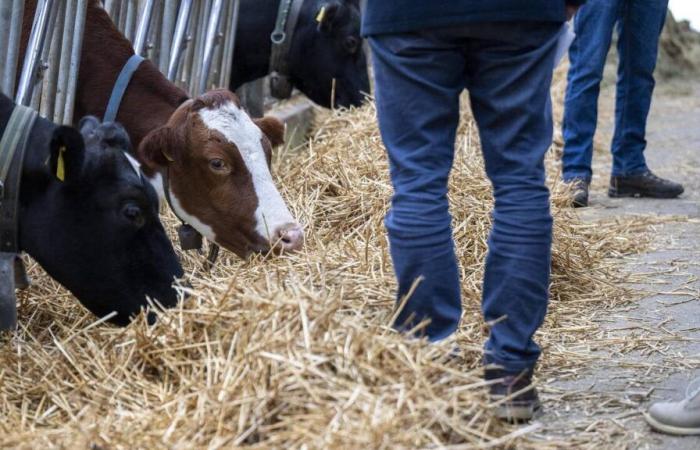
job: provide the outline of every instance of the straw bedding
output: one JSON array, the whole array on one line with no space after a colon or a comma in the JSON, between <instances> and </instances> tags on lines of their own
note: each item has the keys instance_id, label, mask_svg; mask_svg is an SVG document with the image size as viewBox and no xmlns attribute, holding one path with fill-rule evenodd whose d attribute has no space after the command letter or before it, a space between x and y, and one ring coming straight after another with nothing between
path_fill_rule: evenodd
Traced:
<instances>
[{"instance_id":1,"label":"straw bedding","mask_svg":"<svg viewBox=\"0 0 700 450\"><path fill-rule=\"evenodd\" d=\"M202 256L182 255L192 283L191 298L179 308L162 314L156 325L148 326L142 317L124 330L98 323L74 299L30 262L33 288L19 294L21 328L15 335L0 337L0 446L31 448L215 448L241 446L263 448L407 448L453 445L457 448L535 446L525 435L532 429L503 426L491 417L479 372L480 350L486 331L478 307L491 204L490 187L482 171L477 132L468 112L463 113L451 186L452 211L462 276L464 316L457 340L466 353L463 361L446 360L446 350L403 338L388 327L393 313L394 280L382 221L391 194L385 157L376 125L374 108L370 105L350 112L335 112L321 122L308 146L292 157L280 154L276 166L283 194L306 227L307 245L303 253L272 259L256 257L245 263L226 253L211 273L201 272ZM590 314L627 301L609 258L631 252L640 245L638 223L611 223L604 227L582 224L564 205L561 192L554 197L555 235L550 312L537 338L544 348L541 377L567 378L595 357L590 353L569 351L597 331ZM177 222L168 212L164 219L171 231ZM553 180L557 167L550 161L550 176Z\"/></svg>"}]
</instances>

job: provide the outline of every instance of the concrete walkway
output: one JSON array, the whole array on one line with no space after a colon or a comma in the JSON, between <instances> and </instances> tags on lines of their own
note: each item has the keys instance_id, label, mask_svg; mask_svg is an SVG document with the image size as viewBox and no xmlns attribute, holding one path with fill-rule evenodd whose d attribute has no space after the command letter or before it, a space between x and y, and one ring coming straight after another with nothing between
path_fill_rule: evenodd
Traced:
<instances>
[{"instance_id":1,"label":"concrete walkway","mask_svg":"<svg viewBox=\"0 0 700 450\"><path fill-rule=\"evenodd\" d=\"M547 414L541 419L545 429L538 434L543 441L569 443L562 448L637 448L682 450L700 449L700 437L670 437L650 431L641 415L651 402L660 399L682 399L689 382L700 375L700 81L659 86L649 122L647 159L650 167L660 176L683 182L687 192L678 200L610 199L606 194L611 160L607 152L597 152L594 158L595 175L592 187L591 207L579 211L584 220L594 222L604 218L632 215L657 215L663 224L656 225L651 248L644 254L624 261L623 269L645 281L632 287L647 292L635 306L603 315L598 319L606 342L619 342L597 350L602 359L575 381L554 383L543 387ZM611 135L614 91L609 87L602 93L600 141L608 149Z\"/></svg>"}]
</instances>

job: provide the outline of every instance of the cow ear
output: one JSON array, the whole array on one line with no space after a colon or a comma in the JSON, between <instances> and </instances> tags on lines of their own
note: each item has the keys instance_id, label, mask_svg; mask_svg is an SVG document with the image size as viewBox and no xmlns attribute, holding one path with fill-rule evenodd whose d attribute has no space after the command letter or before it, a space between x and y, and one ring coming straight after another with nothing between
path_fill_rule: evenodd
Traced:
<instances>
[{"instance_id":1,"label":"cow ear","mask_svg":"<svg viewBox=\"0 0 700 450\"><path fill-rule=\"evenodd\" d=\"M59 126L54 130L50 146L49 169L52 174L58 179L63 182L72 183L78 182L81 177L85 155L85 147L83 138L77 130L71 127L65 126Z\"/></svg>"},{"instance_id":2,"label":"cow ear","mask_svg":"<svg viewBox=\"0 0 700 450\"><path fill-rule=\"evenodd\" d=\"M103 140L106 145L110 147L119 149L127 153L131 153L131 141L127 132L120 123L114 122L111 127L106 127L105 130Z\"/></svg>"},{"instance_id":3,"label":"cow ear","mask_svg":"<svg viewBox=\"0 0 700 450\"><path fill-rule=\"evenodd\" d=\"M86 116L81 119L79 123L78 128L83 136L86 136L91 133L99 127L100 123L99 119L94 116Z\"/></svg>"},{"instance_id":4,"label":"cow ear","mask_svg":"<svg viewBox=\"0 0 700 450\"><path fill-rule=\"evenodd\" d=\"M175 161L177 148L180 143L175 131L166 125L158 128L154 130L145 137L140 144L138 149L139 159L144 162L146 166L153 170L158 170Z\"/></svg>"},{"instance_id":5,"label":"cow ear","mask_svg":"<svg viewBox=\"0 0 700 450\"><path fill-rule=\"evenodd\" d=\"M331 1L321 5L320 9L317 11L315 20L316 20L318 30L322 32L327 33L332 31L337 20L339 20L344 6L340 1Z\"/></svg>"},{"instance_id":6,"label":"cow ear","mask_svg":"<svg viewBox=\"0 0 700 450\"><path fill-rule=\"evenodd\" d=\"M267 116L260 119L254 119L255 124L260 128L270 141L273 147L276 147L284 144L285 127L283 123L274 117Z\"/></svg>"}]
</instances>

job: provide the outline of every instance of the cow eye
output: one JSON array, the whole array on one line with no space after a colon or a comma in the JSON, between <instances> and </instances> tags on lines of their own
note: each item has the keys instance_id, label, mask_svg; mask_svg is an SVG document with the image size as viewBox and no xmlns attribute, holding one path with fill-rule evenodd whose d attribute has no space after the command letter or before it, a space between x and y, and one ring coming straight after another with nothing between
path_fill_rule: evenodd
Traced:
<instances>
[{"instance_id":1,"label":"cow eye","mask_svg":"<svg viewBox=\"0 0 700 450\"><path fill-rule=\"evenodd\" d=\"M145 223L145 219L142 211L140 207L133 203L128 203L122 207L122 215L131 223L138 228L142 227Z\"/></svg>"},{"instance_id":2,"label":"cow eye","mask_svg":"<svg viewBox=\"0 0 700 450\"><path fill-rule=\"evenodd\" d=\"M349 36L345 38L344 42L344 46L347 51L351 54L355 54L358 50L360 42L361 41L357 38L353 36Z\"/></svg>"},{"instance_id":3,"label":"cow eye","mask_svg":"<svg viewBox=\"0 0 700 450\"><path fill-rule=\"evenodd\" d=\"M219 158L216 158L209 161L210 168L214 171L219 172L223 172L228 170L228 167L224 160Z\"/></svg>"}]
</instances>

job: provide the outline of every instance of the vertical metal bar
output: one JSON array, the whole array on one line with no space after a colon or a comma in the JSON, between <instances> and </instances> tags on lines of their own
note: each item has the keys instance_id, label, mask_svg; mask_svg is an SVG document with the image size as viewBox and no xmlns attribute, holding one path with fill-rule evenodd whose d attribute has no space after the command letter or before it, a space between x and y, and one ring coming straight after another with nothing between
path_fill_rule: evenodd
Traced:
<instances>
[{"instance_id":1,"label":"vertical metal bar","mask_svg":"<svg viewBox=\"0 0 700 450\"><path fill-rule=\"evenodd\" d=\"M62 39L60 62L54 111L54 121L57 123L65 123L64 116L64 107L66 100L69 80L70 62L74 35L71 31L75 29L76 21L76 5L75 0L67 2L65 11L64 28Z\"/></svg>"},{"instance_id":2,"label":"vertical metal bar","mask_svg":"<svg viewBox=\"0 0 700 450\"><path fill-rule=\"evenodd\" d=\"M221 72L219 82L219 86L223 88L229 88L233 63L235 56L236 37L238 26L240 6L240 0L233 0L226 23L224 24L226 35L225 41L222 46L224 50L222 55Z\"/></svg>"},{"instance_id":3,"label":"vertical metal bar","mask_svg":"<svg viewBox=\"0 0 700 450\"><path fill-rule=\"evenodd\" d=\"M127 16L127 11L129 4L131 0L120 0L118 12L118 22L115 22L119 30L128 38L126 31L125 23Z\"/></svg>"},{"instance_id":4,"label":"vertical metal bar","mask_svg":"<svg viewBox=\"0 0 700 450\"><path fill-rule=\"evenodd\" d=\"M12 98L15 86L19 57L19 48L22 26L24 10L24 0L12 0L11 13L9 16L9 24L3 20L0 24L7 35L7 46L0 47L0 49L4 48L8 48L8 52L0 74L0 90ZM9 3L4 1L4 7L9 6Z\"/></svg>"},{"instance_id":5,"label":"vertical metal bar","mask_svg":"<svg viewBox=\"0 0 700 450\"><path fill-rule=\"evenodd\" d=\"M47 64L47 69L43 75L43 81L40 110L39 111L41 116L53 121L54 117L55 105L54 101L56 95L58 75L60 67L60 57L62 37L64 30L64 24L66 4L66 0L60 0L54 10L52 22L52 32L46 37L50 37L50 44L48 47L48 54L45 60Z\"/></svg>"},{"instance_id":6,"label":"vertical metal bar","mask_svg":"<svg viewBox=\"0 0 700 450\"><path fill-rule=\"evenodd\" d=\"M164 0L161 30L159 45L159 68L162 73L167 74L169 70L171 51L171 42L174 42L174 33L176 25L176 21L178 14L178 6L176 0Z\"/></svg>"},{"instance_id":7,"label":"vertical metal bar","mask_svg":"<svg viewBox=\"0 0 700 450\"><path fill-rule=\"evenodd\" d=\"M154 4L154 0L145 0L138 23L133 43L134 50L136 54L141 55L143 54L151 20Z\"/></svg>"},{"instance_id":8,"label":"vertical metal bar","mask_svg":"<svg viewBox=\"0 0 700 450\"><path fill-rule=\"evenodd\" d=\"M71 124L73 120L76 93L76 89L80 65L85 24L88 0L77 0L76 10L76 14L74 30L69 67L69 74L67 82L63 118L62 124Z\"/></svg>"},{"instance_id":9,"label":"vertical metal bar","mask_svg":"<svg viewBox=\"0 0 700 450\"><path fill-rule=\"evenodd\" d=\"M159 65L161 50L159 44L162 31L163 0L157 0L154 4L153 12L149 27L149 31L146 38L145 46L143 55L157 66Z\"/></svg>"},{"instance_id":10,"label":"vertical metal bar","mask_svg":"<svg viewBox=\"0 0 700 450\"><path fill-rule=\"evenodd\" d=\"M12 7L12 3L4 1L0 4L0 49L8 48L9 36L10 29L11 23Z\"/></svg>"},{"instance_id":11,"label":"vertical metal bar","mask_svg":"<svg viewBox=\"0 0 700 450\"><path fill-rule=\"evenodd\" d=\"M178 15L172 40L172 45L170 51L170 55L168 63L167 78L171 81L175 81L180 63L185 44L185 38L187 31L187 26L190 16L192 4L192 0L182 0L178 13Z\"/></svg>"},{"instance_id":12,"label":"vertical metal bar","mask_svg":"<svg viewBox=\"0 0 700 450\"><path fill-rule=\"evenodd\" d=\"M105 10L115 23L117 22L115 15L115 7L117 6L118 0L105 0L104 4L104 8Z\"/></svg>"},{"instance_id":13,"label":"vertical metal bar","mask_svg":"<svg viewBox=\"0 0 700 450\"><path fill-rule=\"evenodd\" d=\"M138 8L137 0L128 0L127 15L125 23L125 34L130 42L134 43L136 16L137 16Z\"/></svg>"},{"instance_id":14,"label":"vertical metal bar","mask_svg":"<svg viewBox=\"0 0 700 450\"><path fill-rule=\"evenodd\" d=\"M180 86L181 87L189 92L193 75L192 74L194 68L192 63L195 59L197 39L197 33L201 11L206 5L200 0L194 3L193 10L188 24L187 39L187 46L184 61L179 72L177 80Z\"/></svg>"},{"instance_id":15,"label":"vertical metal bar","mask_svg":"<svg viewBox=\"0 0 700 450\"><path fill-rule=\"evenodd\" d=\"M211 8L211 0L200 0L200 7L194 23L194 29L192 34L194 37L193 49L185 69L189 72L184 72L183 77L186 81L187 85L187 89L190 95L196 95L199 84L199 77L201 72L205 39L208 27L206 25L208 22L209 12Z\"/></svg>"},{"instance_id":16,"label":"vertical metal bar","mask_svg":"<svg viewBox=\"0 0 700 450\"><path fill-rule=\"evenodd\" d=\"M204 93L207 89L207 85L208 77L210 72L217 31L221 14L222 4L223 0L213 0L213 2L209 16L209 22L206 34L202 59L202 69L199 76L198 94Z\"/></svg>"},{"instance_id":17,"label":"vertical metal bar","mask_svg":"<svg viewBox=\"0 0 700 450\"><path fill-rule=\"evenodd\" d=\"M40 58L45 40L48 23L53 0L39 0L36 11L35 22L30 35L17 93L15 100L18 104L28 105L31 99L31 93L33 85L36 76Z\"/></svg>"},{"instance_id":18,"label":"vertical metal bar","mask_svg":"<svg viewBox=\"0 0 700 450\"><path fill-rule=\"evenodd\" d=\"M210 89L219 87L220 72L223 53L223 45L225 41L226 30L225 29L226 20L231 4L228 2L224 1L222 7L214 41L214 50L212 55L210 68L207 78L206 76L207 90Z\"/></svg>"}]
</instances>

